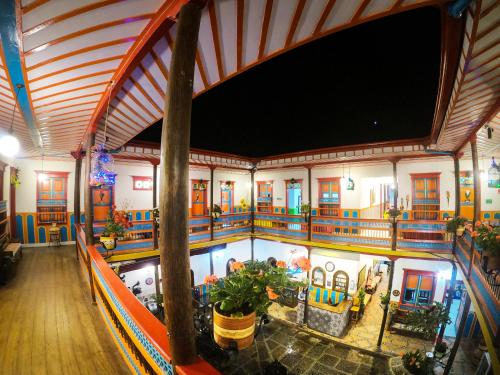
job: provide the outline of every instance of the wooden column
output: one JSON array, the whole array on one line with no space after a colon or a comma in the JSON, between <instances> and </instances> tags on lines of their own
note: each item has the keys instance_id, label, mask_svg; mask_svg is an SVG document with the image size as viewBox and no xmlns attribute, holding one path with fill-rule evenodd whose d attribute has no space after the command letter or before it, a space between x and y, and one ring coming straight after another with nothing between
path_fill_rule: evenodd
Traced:
<instances>
[{"instance_id":1,"label":"wooden column","mask_svg":"<svg viewBox=\"0 0 500 375\"><path fill-rule=\"evenodd\" d=\"M81 219L81 206L80 202L81 190L81 174L82 158L82 154L78 153L73 155L75 159L75 168L74 191L74 224L80 224L81 222L80 217Z\"/></svg>"},{"instance_id":2,"label":"wooden column","mask_svg":"<svg viewBox=\"0 0 500 375\"><path fill-rule=\"evenodd\" d=\"M457 352L459 347L460 342L463 335L464 330L471 304L471 299L467 293L466 298L464 303L463 314L460 321L458 330L451 350L447 361L445 369L443 374L447 375L449 374Z\"/></svg>"},{"instance_id":3,"label":"wooden column","mask_svg":"<svg viewBox=\"0 0 500 375\"><path fill-rule=\"evenodd\" d=\"M196 360L195 332L193 323L188 228L189 176L189 160L190 132L195 56L196 56L198 35L202 8L198 3L188 2L181 8L178 19L176 37L170 69L170 76L164 112L161 146L160 219L160 239L159 244L163 292L167 327L173 361L177 365L184 365L192 363Z\"/></svg>"},{"instance_id":4,"label":"wooden column","mask_svg":"<svg viewBox=\"0 0 500 375\"><path fill-rule=\"evenodd\" d=\"M254 220L255 222L255 194L254 190L255 182L255 176L256 167L254 166L251 170L251 197L250 202L251 222L251 233L253 234L255 231Z\"/></svg>"},{"instance_id":5,"label":"wooden column","mask_svg":"<svg viewBox=\"0 0 500 375\"><path fill-rule=\"evenodd\" d=\"M209 211L210 217L210 240L213 241L214 239L214 218L212 214L214 206L214 173L215 167L211 166L210 169L210 213Z\"/></svg>"},{"instance_id":6,"label":"wooden column","mask_svg":"<svg viewBox=\"0 0 500 375\"><path fill-rule=\"evenodd\" d=\"M472 162L473 167L474 199L474 204L473 219L472 226L474 231L476 227L476 222L481 219L481 197L480 174L478 162L478 156L477 149L476 136L475 135L470 139ZM472 269L472 265L474 264L475 245L475 241L473 239L471 242L470 259L469 267L468 268L467 279L470 279Z\"/></svg>"},{"instance_id":7,"label":"wooden column","mask_svg":"<svg viewBox=\"0 0 500 375\"><path fill-rule=\"evenodd\" d=\"M308 168L307 166L308 172L308 199L310 208L308 220L308 241L312 241L312 168L310 165Z\"/></svg>"},{"instance_id":8,"label":"wooden column","mask_svg":"<svg viewBox=\"0 0 500 375\"><path fill-rule=\"evenodd\" d=\"M10 215L10 229L11 239L17 239L17 233L16 210L16 186L12 182L12 177L17 173L17 169L14 167L10 167L10 181L9 185L10 189L9 195Z\"/></svg>"},{"instance_id":9,"label":"wooden column","mask_svg":"<svg viewBox=\"0 0 500 375\"><path fill-rule=\"evenodd\" d=\"M393 169L394 192L393 203L393 208L398 209L398 188L397 169L397 165L398 159L393 159L395 160L391 160ZM390 302L384 306L383 315L382 321L377 342L377 347L380 351L381 347L385 329ZM391 219L392 227L391 249L396 252L397 246L397 219ZM392 292L393 279L394 275L395 261L396 258L391 258L390 265L387 293L391 294Z\"/></svg>"},{"instance_id":10,"label":"wooden column","mask_svg":"<svg viewBox=\"0 0 500 375\"><path fill-rule=\"evenodd\" d=\"M461 209L460 198L460 171L459 160L462 154L456 154L453 156L454 164L454 169L455 191L455 215L453 216L457 217L460 216Z\"/></svg>"},{"instance_id":11,"label":"wooden column","mask_svg":"<svg viewBox=\"0 0 500 375\"><path fill-rule=\"evenodd\" d=\"M157 169L158 163L154 162L153 163L153 187L152 185L153 193L153 209L157 207L158 207L157 198ZM158 249L158 237L157 224L155 219L153 216L153 245L154 249Z\"/></svg>"},{"instance_id":12,"label":"wooden column","mask_svg":"<svg viewBox=\"0 0 500 375\"><path fill-rule=\"evenodd\" d=\"M85 216L85 223L86 245L94 245L93 220L94 216L93 209L93 204L92 189L90 185L91 161L91 148L95 143L95 133L89 133L87 141L87 148L85 164L85 188L84 192Z\"/></svg>"}]
</instances>

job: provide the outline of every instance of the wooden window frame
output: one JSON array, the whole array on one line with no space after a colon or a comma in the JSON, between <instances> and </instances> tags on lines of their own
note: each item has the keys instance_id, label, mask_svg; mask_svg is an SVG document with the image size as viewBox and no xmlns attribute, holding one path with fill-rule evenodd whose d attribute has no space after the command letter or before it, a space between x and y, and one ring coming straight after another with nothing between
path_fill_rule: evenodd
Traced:
<instances>
[{"instance_id":1,"label":"wooden window frame","mask_svg":"<svg viewBox=\"0 0 500 375\"><path fill-rule=\"evenodd\" d=\"M404 273L403 274L402 285L401 289L399 305L412 308L427 308L433 305L435 294L437 281L437 277L436 272L432 271L427 271L411 269L403 269ZM427 276L432 276L433 278L432 293L431 291L430 303L426 306L420 306L416 304L411 304L403 302L406 289L407 277L408 275Z\"/></svg>"}]
</instances>

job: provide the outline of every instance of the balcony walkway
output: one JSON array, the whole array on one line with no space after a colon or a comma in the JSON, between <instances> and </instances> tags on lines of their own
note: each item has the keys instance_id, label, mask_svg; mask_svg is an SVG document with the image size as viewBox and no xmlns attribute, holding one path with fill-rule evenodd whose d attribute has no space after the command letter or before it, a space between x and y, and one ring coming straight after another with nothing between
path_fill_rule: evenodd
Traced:
<instances>
[{"instance_id":1,"label":"balcony walkway","mask_svg":"<svg viewBox=\"0 0 500 375\"><path fill-rule=\"evenodd\" d=\"M64 246L57 248L25 248L14 279L0 289L0 375L14 375L97 374L130 374L101 317L96 306L91 304L89 288L76 259L74 246Z\"/></svg>"}]
</instances>

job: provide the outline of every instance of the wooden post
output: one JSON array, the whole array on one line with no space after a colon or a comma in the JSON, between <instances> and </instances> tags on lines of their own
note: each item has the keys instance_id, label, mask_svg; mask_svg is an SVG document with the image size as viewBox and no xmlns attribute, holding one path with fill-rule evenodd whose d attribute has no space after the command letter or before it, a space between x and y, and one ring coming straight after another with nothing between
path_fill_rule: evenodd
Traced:
<instances>
[{"instance_id":1,"label":"wooden post","mask_svg":"<svg viewBox=\"0 0 500 375\"><path fill-rule=\"evenodd\" d=\"M152 185L153 193L153 209L157 208L157 169L158 163L154 162L153 163L153 187ZM158 249L158 237L157 224L155 219L153 216L153 245L154 249Z\"/></svg>"},{"instance_id":2,"label":"wooden post","mask_svg":"<svg viewBox=\"0 0 500 375\"><path fill-rule=\"evenodd\" d=\"M310 209L309 213L308 222L308 241L312 241L312 168L313 167L309 166L307 167L308 171L308 197Z\"/></svg>"},{"instance_id":3,"label":"wooden post","mask_svg":"<svg viewBox=\"0 0 500 375\"><path fill-rule=\"evenodd\" d=\"M449 374L457 352L459 347L460 342L463 335L464 330L471 304L471 300L468 294L466 294L466 299L465 299L463 311L459 325L459 327L455 338L454 343L449 355L443 375L447 375Z\"/></svg>"},{"instance_id":4,"label":"wooden post","mask_svg":"<svg viewBox=\"0 0 500 375\"><path fill-rule=\"evenodd\" d=\"M473 167L474 199L473 224L473 230L475 230L477 221L481 220L481 197L480 174L478 162L478 157L477 148L476 137L477 136L473 135L470 140L472 161ZM473 263L474 265L475 243L472 239L471 244L470 261L467 275L467 279L470 279Z\"/></svg>"},{"instance_id":5,"label":"wooden post","mask_svg":"<svg viewBox=\"0 0 500 375\"><path fill-rule=\"evenodd\" d=\"M74 218L74 224L79 225L81 221L80 218L81 214L80 203L80 196L81 174L82 157L81 153L71 153L75 159L75 167L74 190L74 208L73 212ZM76 259L80 258L79 257L79 253L78 248L75 244L76 255ZM75 227L75 233L77 230ZM79 242L76 240L76 244Z\"/></svg>"},{"instance_id":6,"label":"wooden post","mask_svg":"<svg viewBox=\"0 0 500 375\"><path fill-rule=\"evenodd\" d=\"M255 176L256 167L254 166L251 170L251 197L250 202L251 222L251 233L254 234L255 230L255 224L254 226L255 216L255 198L254 194Z\"/></svg>"},{"instance_id":7,"label":"wooden post","mask_svg":"<svg viewBox=\"0 0 500 375\"><path fill-rule=\"evenodd\" d=\"M85 223L86 245L94 245L93 220L94 216L93 209L93 205L92 188L90 185L91 161L91 147L93 147L95 143L95 133L90 132L88 135L87 146L86 158L85 165L86 166L85 173L85 188L84 192L85 214Z\"/></svg>"},{"instance_id":8,"label":"wooden post","mask_svg":"<svg viewBox=\"0 0 500 375\"><path fill-rule=\"evenodd\" d=\"M72 153L75 159L75 168L74 191L74 224L80 224L81 222L80 218L81 218L80 190L81 186L81 175L82 157L82 153Z\"/></svg>"},{"instance_id":9,"label":"wooden post","mask_svg":"<svg viewBox=\"0 0 500 375\"><path fill-rule=\"evenodd\" d=\"M457 217L460 216L461 211L460 196L460 171L459 160L461 156L461 154L455 154L453 157L454 162L455 192L455 215L453 216Z\"/></svg>"},{"instance_id":10,"label":"wooden post","mask_svg":"<svg viewBox=\"0 0 500 375\"><path fill-rule=\"evenodd\" d=\"M12 182L12 177L17 173L17 169L14 167L10 167L10 185L9 183L10 189L9 195L10 215L10 231L11 239L17 239L17 233L16 210L16 186Z\"/></svg>"},{"instance_id":11,"label":"wooden post","mask_svg":"<svg viewBox=\"0 0 500 375\"><path fill-rule=\"evenodd\" d=\"M213 241L214 239L214 218L212 214L214 207L214 173L215 167L211 166L210 167L210 213L209 211L210 219L210 240Z\"/></svg>"},{"instance_id":12,"label":"wooden post","mask_svg":"<svg viewBox=\"0 0 500 375\"><path fill-rule=\"evenodd\" d=\"M160 222L160 239L159 244L163 292L166 315L166 323L174 365L184 365L193 363L196 359L195 332L193 322L188 227L190 129L195 59L202 6L194 2L188 2L181 8L178 19L176 37L170 69L170 76L165 105L161 143Z\"/></svg>"},{"instance_id":13,"label":"wooden post","mask_svg":"<svg viewBox=\"0 0 500 375\"><path fill-rule=\"evenodd\" d=\"M394 191L393 204L393 209L398 209L398 190L397 167L397 163L398 159L393 159L395 160L391 160L393 168ZM379 351L381 348L384 333L389 309L390 302L384 306L383 317L381 325L377 342L377 347ZM396 251L397 247L397 220L391 218L392 226L391 250ZM395 262L391 257L388 285L387 292L390 296L392 292L392 287L394 274Z\"/></svg>"}]
</instances>

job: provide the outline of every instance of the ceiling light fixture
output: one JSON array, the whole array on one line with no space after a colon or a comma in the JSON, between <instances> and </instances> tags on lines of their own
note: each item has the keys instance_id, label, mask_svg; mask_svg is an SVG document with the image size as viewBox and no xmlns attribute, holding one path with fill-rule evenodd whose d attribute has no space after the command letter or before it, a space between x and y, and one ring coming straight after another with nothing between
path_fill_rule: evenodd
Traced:
<instances>
[{"instance_id":1,"label":"ceiling light fixture","mask_svg":"<svg viewBox=\"0 0 500 375\"><path fill-rule=\"evenodd\" d=\"M7 134L3 135L0 139L0 153L6 157L11 158L15 156L19 152L20 146L18 139L14 136L13 132L13 128L15 116L16 108L17 107L19 91L25 86L21 84L16 85L17 88L16 95L13 107L12 118L10 128Z\"/></svg>"}]
</instances>

